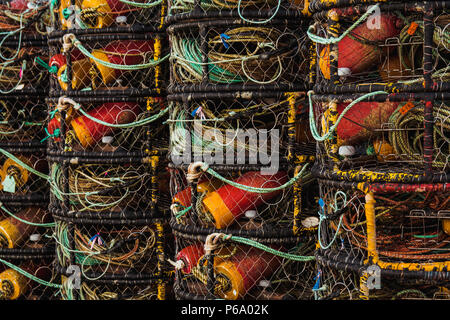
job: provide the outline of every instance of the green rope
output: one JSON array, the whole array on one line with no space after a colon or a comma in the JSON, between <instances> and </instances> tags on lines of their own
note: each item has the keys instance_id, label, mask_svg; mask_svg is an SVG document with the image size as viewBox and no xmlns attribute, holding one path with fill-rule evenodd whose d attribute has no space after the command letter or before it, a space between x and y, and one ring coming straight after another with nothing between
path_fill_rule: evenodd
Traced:
<instances>
[{"instance_id":1,"label":"green rope","mask_svg":"<svg viewBox=\"0 0 450 320\"><path fill-rule=\"evenodd\" d=\"M0 201L0 208L5 212L17 220L23 223L34 226L43 227L53 227L57 225L54 223L34 223L20 218L15 215L3 206L3 205Z\"/></svg>"},{"instance_id":2,"label":"green rope","mask_svg":"<svg viewBox=\"0 0 450 320\"><path fill-rule=\"evenodd\" d=\"M294 177L284 184L278 187L272 188L264 188L254 187L243 185L227 179L216 172L212 168L207 168L205 171L213 176L218 179L228 184L240 189L248 192L261 193L268 193L281 190L295 183L303 174L305 170L309 164L305 164L298 174L294 176ZM206 169L207 164L203 163L202 169Z\"/></svg>"},{"instance_id":3,"label":"green rope","mask_svg":"<svg viewBox=\"0 0 450 320\"><path fill-rule=\"evenodd\" d=\"M83 110L80 105L74 106L76 110L77 110L82 114L91 120L102 125L115 128L129 128L146 125L147 124L152 122L158 119L164 115L169 111L169 107L162 110L158 113L147 118L139 120L138 121L124 124L117 124L105 122L90 115Z\"/></svg>"},{"instance_id":4,"label":"green rope","mask_svg":"<svg viewBox=\"0 0 450 320\"><path fill-rule=\"evenodd\" d=\"M115 69L122 70L128 70L126 71L143 69L156 66L164 61L169 58L169 54L157 60L153 60L147 63L142 64L130 65L124 65L111 63L100 59L94 56L83 46L79 40L74 37L72 40L73 45L81 51L84 55L97 62L104 66Z\"/></svg>"},{"instance_id":5,"label":"green rope","mask_svg":"<svg viewBox=\"0 0 450 320\"><path fill-rule=\"evenodd\" d=\"M30 279L42 285L55 288L61 288L63 287L59 284L52 283L41 279L33 275L11 263L0 258L0 263L1 263L18 272Z\"/></svg>"},{"instance_id":6,"label":"green rope","mask_svg":"<svg viewBox=\"0 0 450 320\"><path fill-rule=\"evenodd\" d=\"M253 20L249 20L243 17L241 10L241 4L242 0L239 0L238 2L238 6L237 6L239 17L244 21L249 23L258 24L264 24L270 22L275 17L279 10L281 5L281 0L278 0L277 6L274 13L270 17L265 20L261 20L257 21Z\"/></svg>"},{"instance_id":7,"label":"green rope","mask_svg":"<svg viewBox=\"0 0 450 320\"><path fill-rule=\"evenodd\" d=\"M119 0L119 1L128 5L129 5L141 8L150 8L158 5L162 3L162 0L156 0L155 2L143 3L136 2L125 0Z\"/></svg>"},{"instance_id":8,"label":"green rope","mask_svg":"<svg viewBox=\"0 0 450 320\"><path fill-rule=\"evenodd\" d=\"M313 138L317 141L324 141L330 138L333 133L336 129L340 122L348 111L355 105L360 102L370 97L382 94L388 94L384 91L378 91L366 94L356 99L349 104L342 112L339 116L335 123L330 127L328 131L324 136L321 137L315 124L313 105L311 95L314 93L311 91L308 92L309 102L309 120L310 128Z\"/></svg>"},{"instance_id":9,"label":"green rope","mask_svg":"<svg viewBox=\"0 0 450 320\"><path fill-rule=\"evenodd\" d=\"M52 74L57 73L58 69L57 66L51 66L51 67L44 61L39 57L36 57L34 61L41 66L45 68L48 72Z\"/></svg>"},{"instance_id":10,"label":"green rope","mask_svg":"<svg viewBox=\"0 0 450 320\"><path fill-rule=\"evenodd\" d=\"M276 250L272 248L253 240L237 236L227 236L224 240L229 240L248 245L259 249L280 257L295 261L304 262L312 261L315 260L315 256L306 256L296 255Z\"/></svg>"},{"instance_id":11,"label":"green rope","mask_svg":"<svg viewBox=\"0 0 450 320\"><path fill-rule=\"evenodd\" d=\"M332 37L327 39L316 35L312 32L314 28L314 25L310 25L307 31L307 34L310 39L314 42L322 44L333 44L339 42L368 17L374 11L378 8L379 8L379 4L370 7L364 15L363 15L351 26L340 36L336 38Z\"/></svg>"}]
</instances>

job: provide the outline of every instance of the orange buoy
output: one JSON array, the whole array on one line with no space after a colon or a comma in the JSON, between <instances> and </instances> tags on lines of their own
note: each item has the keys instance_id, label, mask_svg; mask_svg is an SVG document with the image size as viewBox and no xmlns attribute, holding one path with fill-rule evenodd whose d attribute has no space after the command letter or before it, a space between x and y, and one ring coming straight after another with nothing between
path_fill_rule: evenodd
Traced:
<instances>
[{"instance_id":1,"label":"orange buoy","mask_svg":"<svg viewBox=\"0 0 450 320\"><path fill-rule=\"evenodd\" d=\"M270 276L278 269L281 264L281 258L270 253L254 248L248 248L240 247L237 252L229 258L217 263L214 268L216 277L222 277L228 280L229 287L222 291L218 291L219 297L229 300L235 300L239 298L243 298L249 290L253 288L261 280ZM281 250L281 247L276 247L272 246L273 249Z\"/></svg>"},{"instance_id":2,"label":"orange buoy","mask_svg":"<svg viewBox=\"0 0 450 320\"><path fill-rule=\"evenodd\" d=\"M68 81L71 81L72 90L78 90L90 86L92 82L93 72L98 72L102 80L103 85L112 84L124 71L107 66L91 58L82 58L80 54L75 54L71 57L72 61L72 79L68 80L66 75L67 65L65 64L59 67L57 74L58 82L63 90L68 90ZM93 50L91 54L97 59L106 62L119 65L135 65L143 63L145 58L149 56L153 51L153 40L141 41L143 40L121 40L111 42L103 48ZM60 57L53 60L60 62Z\"/></svg>"},{"instance_id":3,"label":"orange buoy","mask_svg":"<svg viewBox=\"0 0 450 320\"><path fill-rule=\"evenodd\" d=\"M125 102L120 102L116 103L106 103L88 112L88 114L92 117L107 123L114 124L124 124L132 122L135 120L139 112L139 106L137 103ZM81 116L71 121L71 125L79 141L84 148L91 146L102 139L102 137L114 131L112 127L100 124L90 119L86 116Z\"/></svg>"},{"instance_id":4,"label":"orange buoy","mask_svg":"<svg viewBox=\"0 0 450 320\"><path fill-rule=\"evenodd\" d=\"M380 62L385 53L375 45L363 42L365 41L374 42L382 42L389 38L394 37L399 35L403 22L394 15L382 13L380 17L380 28L370 29L367 23L363 23L357 27L351 32L351 37L347 34L338 44L338 67L343 74L355 74L371 70ZM329 55L331 47L327 46L321 50L319 58L319 66L323 75L326 79L330 79L330 60Z\"/></svg>"},{"instance_id":5,"label":"orange buoy","mask_svg":"<svg viewBox=\"0 0 450 320\"><path fill-rule=\"evenodd\" d=\"M81 10L91 9L95 9L100 14L95 17L95 23L90 25L94 28L102 28L110 26L113 23L115 18L123 11L129 9L127 5L119 0L84 0L81 4Z\"/></svg>"},{"instance_id":6,"label":"orange buoy","mask_svg":"<svg viewBox=\"0 0 450 320\"><path fill-rule=\"evenodd\" d=\"M249 192L227 184L217 190L206 195L203 200L203 204L206 210L210 213L214 220L216 228L220 229L228 226L238 219L248 210L255 209L264 203L264 201L268 201L277 196L282 190L265 193ZM280 171L273 175L263 175L259 172L255 171L251 171L244 174L234 181L245 186L260 188L272 188L279 187L287 181L287 176L285 172Z\"/></svg>"},{"instance_id":7,"label":"orange buoy","mask_svg":"<svg viewBox=\"0 0 450 320\"><path fill-rule=\"evenodd\" d=\"M132 102L109 102L102 105L87 112L90 116L107 123L114 124L124 124L132 122L135 120L140 111L139 104ZM80 144L85 148L91 146L102 139L102 137L114 132L115 128L97 123L85 116L80 116L74 119L72 109L69 109L66 119L70 124ZM47 130L50 135L55 135L56 131L60 129L60 116L55 116L48 124ZM55 141L59 141L60 140L59 136L54 137Z\"/></svg>"},{"instance_id":8,"label":"orange buoy","mask_svg":"<svg viewBox=\"0 0 450 320\"><path fill-rule=\"evenodd\" d=\"M14 217L10 217L0 221L0 247L5 246L9 248L15 248L21 245L26 241L28 236L32 234L37 228L37 227L20 221ZM21 219L33 223L40 223L46 212L42 209L37 207L31 207L26 209L21 210L16 216Z\"/></svg>"}]
</instances>

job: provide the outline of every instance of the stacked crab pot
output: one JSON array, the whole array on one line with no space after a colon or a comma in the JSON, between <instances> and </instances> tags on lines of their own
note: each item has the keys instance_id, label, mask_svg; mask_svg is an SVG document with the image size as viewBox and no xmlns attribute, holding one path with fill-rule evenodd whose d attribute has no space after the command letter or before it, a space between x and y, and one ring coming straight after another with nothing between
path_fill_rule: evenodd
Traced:
<instances>
[{"instance_id":1,"label":"stacked crab pot","mask_svg":"<svg viewBox=\"0 0 450 320\"><path fill-rule=\"evenodd\" d=\"M53 220L48 211L48 170L45 144L42 140L45 136L45 124L47 117L45 99L48 92L48 74L41 72L42 65L47 65L49 58L46 35L46 28L49 24L49 12L47 6L42 6L26 1L11 1L1 5L2 11L0 62L0 186L0 300L25 300L52 299L59 284L53 270L54 244L52 237Z\"/></svg>"},{"instance_id":2,"label":"stacked crab pot","mask_svg":"<svg viewBox=\"0 0 450 320\"><path fill-rule=\"evenodd\" d=\"M166 222L170 199L164 200L164 186L168 184L164 171L167 146L167 126L163 125L168 113L165 92L167 45L161 22L167 9L165 2L129 1L61 1L54 9L54 30L49 36L50 57L48 65L50 76L50 96L47 100L49 118L45 127L51 184L50 210L56 222L55 235L58 244L56 248L58 267L62 280L61 298L89 300L120 299L165 299L170 293L170 276L164 263L168 242Z\"/></svg>"},{"instance_id":3,"label":"stacked crab pot","mask_svg":"<svg viewBox=\"0 0 450 320\"><path fill-rule=\"evenodd\" d=\"M308 164L314 159L315 149L307 129L306 92L309 86L310 44L305 33L309 22L304 14L303 1L282 1L260 1L170 2L168 14L165 20L171 49L170 70L170 83L168 88L170 140L169 157L170 185L172 198L170 223L176 240L176 255L171 259L176 273L174 291L177 299L307 299L312 297L314 236L318 221L314 213L304 209L312 206L316 189L310 175Z\"/></svg>"},{"instance_id":4,"label":"stacked crab pot","mask_svg":"<svg viewBox=\"0 0 450 320\"><path fill-rule=\"evenodd\" d=\"M448 26L450 19L448 1L419 2L399 1L353 1L351 6L344 1L312 1L309 7L314 19L307 33L315 44L314 65L315 86L309 94L311 132L318 145L313 174L319 180L320 198L316 206L320 216L318 237L320 246L316 253L318 265L315 299L449 299L450 232L448 175L449 171L449 132L450 124L448 63L450 55Z\"/></svg>"}]
</instances>

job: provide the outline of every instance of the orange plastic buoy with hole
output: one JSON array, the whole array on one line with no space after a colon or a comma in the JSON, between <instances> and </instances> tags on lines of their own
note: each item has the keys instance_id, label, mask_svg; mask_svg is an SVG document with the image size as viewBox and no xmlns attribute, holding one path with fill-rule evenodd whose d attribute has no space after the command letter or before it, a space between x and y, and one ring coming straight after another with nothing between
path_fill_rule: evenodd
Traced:
<instances>
[{"instance_id":1,"label":"orange plastic buoy with hole","mask_svg":"<svg viewBox=\"0 0 450 320\"><path fill-rule=\"evenodd\" d=\"M207 194L203 200L203 204L206 210L210 213L214 220L216 228L221 229L231 225L234 221L238 219L248 210L257 208L265 202L270 200L280 194L281 190L265 193L249 192L227 184L215 191ZM273 175L263 175L259 172L255 171L245 173L233 181L245 186L261 188L272 188L279 187L287 181L287 176L285 172L281 171Z\"/></svg>"},{"instance_id":2,"label":"orange plastic buoy with hole","mask_svg":"<svg viewBox=\"0 0 450 320\"><path fill-rule=\"evenodd\" d=\"M399 103L393 102L359 102L352 107L345 115L337 126L336 131L338 138L338 145L347 144L357 144L364 141L372 135L373 135L372 129L378 129L382 128L383 124L388 122L390 116L396 109ZM340 115L348 104L337 104L337 110Z\"/></svg>"},{"instance_id":3,"label":"orange plastic buoy with hole","mask_svg":"<svg viewBox=\"0 0 450 320\"><path fill-rule=\"evenodd\" d=\"M381 60L385 53L378 46L362 42L367 41L382 42L389 38L394 37L399 35L404 23L394 15L390 14L381 14L380 19L380 28L370 29L367 23L363 23L354 29L351 34L344 37L338 44L338 68L342 70L349 69L351 74L355 74L372 70L377 64L382 62ZM319 66L322 73L326 79L330 79L330 70L329 45L321 50L319 58Z\"/></svg>"},{"instance_id":4,"label":"orange plastic buoy with hole","mask_svg":"<svg viewBox=\"0 0 450 320\"><path fill-rule=\"evenodd\" d=\"M20 221L14 217L9 217L0 221L0 247L2 247L2 243L6 244L8 248L15 248L20 245L24 243L27 239L37 228L37 227ZM45 215L45 211L43 209L36 207L31 207L22 210L18 213L14 215L23 220L33 223L42 223L42 219Z\"/></svg>"},{"instance_id":5,"label":"orange plastic buoy with hole","mask_svg":"<svg viewBox=\"0 0 450 320\"><path fill-rule=\"evenodd\" d=\"M378 140L380 139L373 141L373 146L375 154L377 155L377 159L382 162L386 160L393 160L395 157L395 151L391 144L384 140Z\"/></svg>"},{"instance_id":6,"label":"orange plastic buoy with hole","mask_svg":"<svg viewBox=\"0 0 450 320\"><path fill-rule=\"evenodd\" d=\"M33 282L24 275L17 271L8 267L7 269L0 273L0 300L15 300L24 295L31 289ZM19 268L35 276L40 279L47 281L51 278L51 271L49 267L37 265L30 263L19 265Z\"/></svg>"}]
</instances>

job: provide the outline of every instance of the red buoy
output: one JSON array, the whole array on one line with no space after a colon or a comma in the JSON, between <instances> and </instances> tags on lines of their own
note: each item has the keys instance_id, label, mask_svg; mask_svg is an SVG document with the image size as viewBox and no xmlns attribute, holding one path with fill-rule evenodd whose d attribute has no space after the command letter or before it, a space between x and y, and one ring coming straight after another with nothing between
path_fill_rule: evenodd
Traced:
<instances>
[{"instance_id":1,"label":"red buoy","mask_svg":"<svg viewBox=\"0 0 450 320\"><path fill-rule=\"evenodd\" d=\"M186 247L179 251L176 257L177 261L181 261L185 264L181 270L181 271L186 274L190 274L191 273L193 268L197 265L200 259L204 254L204 247L202 243L196 243L198 244L191 245Z\"/></svg>"},{"instance_id":2,"label":"red buoy","mask_svg":"<svg viewBox=\"0 0 450 320\"><path fill-rule=\"evenodd\" d=\"M363 42L382 42L389 38L399 36L403 22L394 15L390 14L382 14L379 18L380 24L380 28L369 29L368 23L363 23L354 29L351 33L352 37L346 35L338 44L338 69L349 69L351 74L355 74L371 70L382 62L382 58L385 53L378 46ZM323 75L326 79L330 79L330 62L329 54L330 48L328 46L322 49L319 59L319 65Z\"/></svg>"},{"instance_id":3,"label":"red buoy","mask_svg":"<svg viewBox=\"0 0 450 320\"><path fill-rule=\"evenodd\" d=\"M347 112L338 125L336 130L338 138L338 144L346 143L351 144L360 142L370 137L373 133L370 129L378 129L382 128L383 124L388 122L390 116L396 109L399 103L393 102L360 102L356 104ZM337 104L337 110L340 115L348 104Z\"/></svg>"},{"instance_id":4,"label":"red buoy","mask_svg":"<svg viewBox=\"0 0 450 320\"><path fill-rule=\"evenodd\" d=\"M261 193L246 191L236 187L226 184L214 192L208 193L203 200L203 204L207 211L211 214L214 219L216 228L220 229L228 226L238 219L248 210L257 208L265 202L270 200L280 194L281 190L265 193ZM255 171L245 173L234 181L245 186L260 188L272 188L279 187L287 181L287 176L285 172L281 171L273 175L263 175L259 172Z\"/></svg>"}]
</instances>

